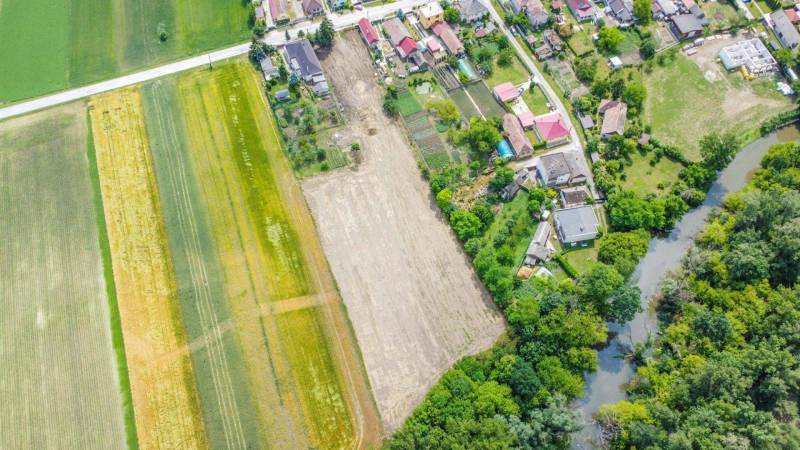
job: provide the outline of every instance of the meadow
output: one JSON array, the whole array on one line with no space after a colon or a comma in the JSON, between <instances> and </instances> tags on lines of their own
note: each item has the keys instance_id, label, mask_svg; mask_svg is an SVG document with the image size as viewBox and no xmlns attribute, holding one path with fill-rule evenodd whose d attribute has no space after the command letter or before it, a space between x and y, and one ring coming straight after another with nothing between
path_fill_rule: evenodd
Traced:
<instances>
[{"instance_id":1,"label":"meadow","mask_svg":"<svg viewBox=\"0 0 800 450\"><path fill-rule=\"evenodd\" d=\"M700 160L699 141L706 133L732 131L740 133L757 128L763 120L791 107L791 102L774 90L774 84L767 80L744 81L738 73L723 73L721 67L713 59L699 64L679 53L673 61L668 62L663 66L655 65L652 72L644 77L648 95L645 101L645 121L652 124L653 136L667 143L678 146L689 159ZM707 72L717 78L711 82L704 76ZM696 60L700 60L702 54L692 56Z\"/></svg>"},{"instance_id":2,"label":"meadow","mask_svg":"<svg viewBox=\"0 0 800 450\"><path fill-rule=\"evenodd\" d=\"M240 61L151 83L143 87L146 122L152 148L167 233L190 350L209 444L212 448L269 447L275 446L331 448L366 447L380 439L378 420L349 323L328 268L302 194L285 157L276 124L263 97L259 77L246 62Z\"/></svg>"},{"instance_id":3,"label":"meadow","mask_svg":"<svg viewBox=\"0 0 800 450\"><path fill-rule=\"evenodd\" d=\"M143 118L141 95L135 89L126 89L94 97L89 102L92 130L117 296L126 351L139 446L143 449L160 448L207 448L183 327L180 320L176 284L166 240L150 149Z\"/></svg>"},{"instance_id":4,"label":"meadow","mask_svg":"<svg viewBox=\"0 0 800 450\"><path fill-rule=\"evenodd\" d=\"M3 310L0 323L0 448L80 449L120 449L135 447L135 431L127 420L131 410L126 377L117 372L116 336L111 329L118 311L109 296L114 288L104 282L104 263L100 246L103 231L98 228L87 145L88 130L84 103L75 103L0 123L0 295Z\"/></svg>"},{"instance_id":5,"label":"meadow","mask_svg":"<svg viewBox=\"0 0 800 450\"><path fill-rule=\"evenodd\" d=\"M16 45L0 45L0 60L5 68L0 71L0 104L7 103L89 83L243 41L248 38L247 9L242 2L205 0L132 1L112 0L3 0L0 4L0 42L12 42ZM159 39L162 31L166 33L166 42Z\"/></svg>"}]
</instances>

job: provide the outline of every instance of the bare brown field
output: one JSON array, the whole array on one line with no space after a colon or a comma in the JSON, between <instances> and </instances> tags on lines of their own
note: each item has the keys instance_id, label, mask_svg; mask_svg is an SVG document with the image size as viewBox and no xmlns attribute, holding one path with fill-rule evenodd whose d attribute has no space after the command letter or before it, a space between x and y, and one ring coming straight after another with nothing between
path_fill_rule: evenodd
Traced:
<instances>
[{"instance_id":1,"label":"bare brown field","mask_svg":"<svg viewBox=\"0 0 800 450\"><path fill-rule=\"evenodd\" d=\"M342 171L310 179L303 187L321 236L323 245L351 319L386 431L391 431L398 427L424 397L431 385L459 358L489 348L504 330L504 321L480 283L448 227L438 216L427 185L420 175L411 149L399 126L386 118L382 111L383 91L374 80L370 59L358 35L351 31L338 39L330 55L324 58L323 65L346 109L352 141L361 143L364 160L355 171Z\"/></svg>"},{"instance_id":2,"label":"bare brown field","mask_svg":"<svg viewBox=\"0 0 800 450\"><path fill-rule=\"evenodd\" d=\"M207 447L201 418L191 365L179 315L174 276L168 252L148 140L145 132L140 94L131 88L91 98L89 105L114 274L131 383L134 410L140 449L192 449Z\"/></svg>"},{"instance_id":3,"label":"bare brown field","mask_svg":"<svg viewBox=\"0 0 800 450\"><path fill-rule=\"evenodd\" d=\"M85 104L75 103L0 123L0 449L126 449L126 438L123 411L123 401L112 342L109 301L105 284L91 178L87 157L87 125Z\"/></svg>"}]
</instances>

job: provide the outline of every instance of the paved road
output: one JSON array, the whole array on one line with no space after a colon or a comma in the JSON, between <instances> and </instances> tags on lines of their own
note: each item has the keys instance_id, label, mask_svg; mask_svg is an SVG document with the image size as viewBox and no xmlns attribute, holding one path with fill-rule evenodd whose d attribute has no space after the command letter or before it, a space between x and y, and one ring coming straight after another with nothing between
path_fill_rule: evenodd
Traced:
<instances>
[{"instance_id":1,"label":"paved road","mask_svg":"<svg viewBox=\"0 0 800 450\"><path fill-rule=\"evenodd\" d=\"M246 54L251 46L248 42L153 68L101 82L10 105L0 109L0 120L57 105L66 103L101 93L140 83L202 66L222 60ZM413 8L430 0L400 0L393 3L368 7L361 11L350 12L343 14L332 14L328 16L338 31L355 25L363 16L376 20L401 9ZM288 29L291 38L295 38L301 30L305 33L316 31L320 22L306 21ZM272 45L279 45L286 42L286 30L275 30L265 36L264 41Z\"/></svg>"},{"instance_id":2,"label":"paved road","mask_svg":"<svg viewBox=\"0 0 800 450\"><path fill-rule=\"evenodd\" d=\"M594 192L594 182L590 167L585 158L585 154L577 129L571 121L571 117L568 110L563 103L560 98L546 80L526 51L522 47L506 25L503 19L493 6L489 0L480 0L488 9L492 18L499 24L499 28L503 31L521 59L530 72L535 76L540 83L539 85L544 91L548 99L557 109L561 114L564 121L570 129L571 147L580 153L586 170L588 175L589 184Z\"/></svg>"}]
</instances>

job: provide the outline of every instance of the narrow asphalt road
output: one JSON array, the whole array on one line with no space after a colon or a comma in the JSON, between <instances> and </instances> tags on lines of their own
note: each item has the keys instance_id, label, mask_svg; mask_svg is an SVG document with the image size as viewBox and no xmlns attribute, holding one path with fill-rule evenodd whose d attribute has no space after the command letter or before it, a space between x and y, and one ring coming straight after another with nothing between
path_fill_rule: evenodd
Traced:
<instances>
[{"instance_id":1,"label":"narrow asphalt road","mask_svg":"<svg viewBox=\"0 0 800 450\"><path fill-rule=\"evenodd\" d=\"M133 85L206 65L245 54L249 51L250 42L219 50L112 79L13 104L0 108L0 120L88 97L97 94ZM353 26L363 17L367 17L371 20L376 20L402 9L413 8L430 0L399 0L392 3L368 7L360 11L327 15L337 31ZM307 33L315 31L319 26L319 22L305 21L289 29L290 38L296 38L300 31ZM286 29L274 30L264 37L264 41L272 45L280 45L286 42Z\"/></svg>"},{"instance_id":2,"label":"narrow asphalt road","mask_svg":"<svg viewBox=\"0 0 800 450\"><path fill-rule=\"evenodd\" d=\"M544 91L548 99L556 108L560 113L565 123L570 129L570 137L572 144L572 148L576 149L584 159L584 165L588 172L588 180L593 192L595 191L593 176L591 172L591 167L586 160L586 155L581 143L580 137L576 128L573 124L568 110L563 103L560 98L546 80L533 61L525 51L505 23L503 19L493 5L490 0L480 0L488 9L493 20L498 23L499 28L503 31L526 67L539 81L539 85Z\"/></svg>"}]
</instances>

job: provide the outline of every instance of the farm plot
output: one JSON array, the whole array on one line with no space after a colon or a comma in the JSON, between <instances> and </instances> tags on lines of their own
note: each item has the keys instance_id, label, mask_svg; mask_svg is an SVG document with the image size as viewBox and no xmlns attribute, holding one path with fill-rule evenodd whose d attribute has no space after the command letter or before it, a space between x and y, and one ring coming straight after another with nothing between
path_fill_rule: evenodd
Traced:
<instances>
[{"instance_id":1,"label":"farm plot","mask_svg":"<svg viewBox=\"0 0 800 450\"><path fill-rule=\"evenodd\" d=\"M361 143L363 160L356 171L341 171L313 178L304 182L304 191L319 228L324 246L358 338L367 371L385 427L390 431L398 427L424 397L431 385L459 358L490 347L503 329L503 320L481 287L448 227L437 215L427 184L422 178L403 130L385 116L382 109L383 90L373 79L373 69L361 39L354 31L341 35L330 54L321 61L343 104L355 140Z\"/></svg>"},{"instance_id":2,"label":"farm plot","mask_svg":"<svg viewBox=\"0 0 800 450\"><path fill-rule=\"evenodd\" d=\"M116 306L109 303L108 293L114 290L104 282L104 272L87 150L87 128L84 104L73 104L0 123L0 327L0 449L126 449L125 415L128 387L118 374L113 343L111 317L116 315Z\"/></svg>"},{"instance_id":3,"label":"farm plot","mask_svg":"<svg viewBox=\"0 0 800 450\"><path fill-rule=\"evenodd\" d=\"M10 102L96 81L244 40L248 37L246 3L208 0L125 1L119 0L3 0L0 4L0 43L0 57L4 70L0 70L0 103ZM161 39L162 31L166 39Z\"/></svg>"},{"instance_id":4,"label":"farm plot","mask_svg":"<svg viewBox=\"0 0 800 450\"><path fill-rule=\"evenodd\" d=\"M362 448L377 444L380 438L380 425L345 312L314 231L314 226L282 148L276 124L265 102L258 75L243 61L216 68L213 72L199 71L181 76L176 83L180 107L168 96L153 90L153 105L173 112L153 119L164 122L178 116L168 128L177 130L178 145L156 146L160 188L167 201L182 205L174 217L166 217L174 254L183 304L190 310L184 314L198 379L213 371L229 379L230 389L221 384L198 384L211 447L348 448ZM216 320L203 320L200 312L191 311L207 285L192 274L206 271L210 286L220 293L209 295L205 314L216 315ZM218 331L232 342L216 356L201 350ZM231 418L225 404L235 400L237 413ZM223 424L233 419L235 428Z\"/></svg>"},{"instance_id":5,"label":"farm plot","mask_svg":"<svg viewBox=\"0 0 800 450\"><path fill-rule=\"evenodd\" d=\"M471 96L473 100L479 107L486 118L497 116L502 116L505 112L493 95L484 82L470 83L466 88L467 93Z\"/></svg>"},{"instance_id":6,"label":"farm plot","mask_svg":"<svg viewBox=\"0 0 800 450\"><path fill-rule=\"evenodd\" d=\"M450 161L445 145L437 133L426 112L421 111L413 115L403 118L417 146L420 150L424 160L429 167L433 169L438 169L447 165Z\"/></svg>"},{"instance_id":7,"label":"farm plot","mask_svg":"<svg viewBox=\"0 0 800 450\"><path fill-rule=\"evenodd\" d=\"M177 292L163 224L150 151L143 120L140 95L135 90L122 90L92 98L89 105L112 262L124 337L140 448L205 448L206 444L183 327L180 322Z\"/></svg>"}]
</instances>

